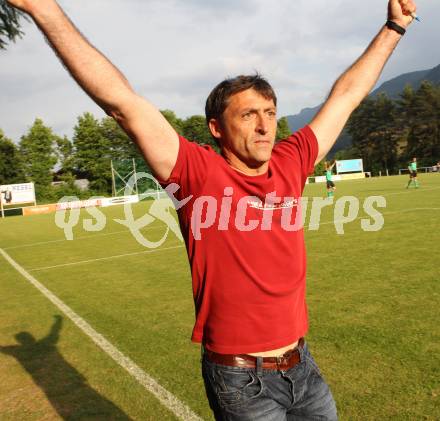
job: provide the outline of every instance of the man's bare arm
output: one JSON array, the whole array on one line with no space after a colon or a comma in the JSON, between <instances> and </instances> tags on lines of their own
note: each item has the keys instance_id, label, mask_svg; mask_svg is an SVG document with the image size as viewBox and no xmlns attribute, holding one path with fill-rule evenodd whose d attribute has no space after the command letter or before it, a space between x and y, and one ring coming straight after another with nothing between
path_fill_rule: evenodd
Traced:
<instances>
[{"instance_id":1,"label":"man's bare arm","mask_svg":"<svg viewBox=\"0 0 440 421\"><path fill-rule=\"evenodd\" d=\"M319 150L316 163L324 158L335 142L353 111L368 94L375 85L388 59L397 45L401 37L397 32L384 26L361 56L335 83L326 102L311 122L310 126L318 138ZM388 18L404 28L408 27L412 20L410 14L417 10L412 0L390 0L388 6Z\"/></svg>"},{"instance_id":2,"label":"man's bare arm","mask_svg":"<svg viewBox=\"0 0 440 421\"><path fill-rule=\"evenodd\" d=\"M112 116L138 145L144 157L156 175L163 180L168 178L176 162L179 147L177 134L160 112L150 103L135 93L122 73L102 54L85 39L64 13L55 0L8 0L9 4L29 14L44 34L60 59L73 77L84 90L108 115Z\"/></svg>"}]
</instances>

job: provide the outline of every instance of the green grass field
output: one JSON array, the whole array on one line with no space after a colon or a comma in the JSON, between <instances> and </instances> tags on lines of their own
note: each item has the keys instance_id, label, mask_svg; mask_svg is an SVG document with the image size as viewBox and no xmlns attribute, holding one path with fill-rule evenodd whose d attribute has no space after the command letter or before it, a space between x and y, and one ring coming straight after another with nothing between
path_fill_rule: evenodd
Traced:
<instances>
[{"instance_id":1,"label":"green grass field","mask_svg":"<svg viewBox=\"0 0 440 421\"><path fill-rule=\"evenodd\" d=\"M368 196L383 195L388 205L381 210L385 220L384 228L376 232L363 232L359 218L345 226L345 235L338 235L335 231L332 208L324 208L319 230L305 229L309 263L307 296L310 322L308 338L312 351L333 391L341 420L440 420L440 406L440 174L421 174L421 189L404 189L408 177L398 176L337 183L336 199L344 195L354 195L362 202ZM102 232L87 232L79 224L74 230L74 241L66 241L52 214L32 217L10 217L0 221L0 246L20 265L116 347L202 418L212 420L200 374L200 348L189 341L194 319L190 275L184 247L172 233L160 249L149 250L138 244L129 231L112 219L123 218L123 207L105 209L107 224ZM0 255L0 419L5 421L58 420L171 420L177 418L130 375L116 363ZM161 238L165 230L164 224L156 222L142 231L151 240ZM306 186L305 196L324 196L324 184ZM138 217L144 214L151 202L142 202L134 207ZM82 210L80 221L91 217ZM63 318L56 325L56 314Z\"/></svg>"}]
</instances>

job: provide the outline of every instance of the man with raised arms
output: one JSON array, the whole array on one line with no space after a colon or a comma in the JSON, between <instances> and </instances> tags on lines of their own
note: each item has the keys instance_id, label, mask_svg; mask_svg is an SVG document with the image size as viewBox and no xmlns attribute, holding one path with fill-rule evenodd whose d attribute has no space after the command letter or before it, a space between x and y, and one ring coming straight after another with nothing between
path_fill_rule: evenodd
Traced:
<instances>
[{"instance_id":1,"label":"man with raised arms","mask_svg":"<svg viewBox=\"0 0 440 421\"><path fill-rule=\"evenodd\" d=\"M202 147L179 136L152 104L135 93L121 72L81 35L54 0L9 0L10 4L30 14L73 77L89 96L120 124L137 145L157 178L164 186L177 183L176 199L192 198L177 211L191 267L196 317L192 340L203 345L202 369L208 400L217 420L337 420L335 402L310 353L304 339L308 326L305 292L306 264L303 229L286 229L294 219L307 176L332 147L350 115L375 84L386 62L413 19L415 4L410 0L390 0L388 4L388 20L359 59L339 77L321 109L307 126L275 145L277 100L269 83L258 75L237 77L220 82L206 101L206 118L210 131L220 146L222 154L218 156L210 147ZM197 239L190 225L204 222L204 218L212 219ZM360 3L359 7L370 8L369 3ZM214 206L221 201L225 206Z\"/></svg>"}]
</instances>

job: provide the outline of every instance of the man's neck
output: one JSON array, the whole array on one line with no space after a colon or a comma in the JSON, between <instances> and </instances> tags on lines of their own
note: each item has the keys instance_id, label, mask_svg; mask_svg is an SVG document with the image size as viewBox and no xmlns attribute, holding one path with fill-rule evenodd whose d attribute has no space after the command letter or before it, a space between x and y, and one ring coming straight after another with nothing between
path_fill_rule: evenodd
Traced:
<instances>
[{"instance_id":1,"label":"man's neck","mask_svg":"<svg viewBox=\"0 0 440 421\"><path fill-rule=\"evenodd\" d=\"M269 166L269 162L265 162L260 165L256 165L255 167L248 165L233 155L228 153L227 151L223 150L222 155L230 167L239 172L249 176L257 176L265 174L268 170Z\"/></svg>"}]
</instances>

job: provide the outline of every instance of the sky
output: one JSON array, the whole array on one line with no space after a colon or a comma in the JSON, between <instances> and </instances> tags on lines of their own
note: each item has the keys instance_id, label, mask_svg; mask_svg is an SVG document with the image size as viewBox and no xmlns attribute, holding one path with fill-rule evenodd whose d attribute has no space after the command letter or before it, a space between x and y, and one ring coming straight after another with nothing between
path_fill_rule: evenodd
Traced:
<instances>
[{"instance_id":1,"label":"sky","mask_svg":"<svg viewBox=\"0 0 440 421\"><path fill-rule=\"evenodd\" d=\"M278 116L297 114L303 108L316 106L324 100L338 76L362 53L386 21L387 0L352 1L345 0L229 0L60 0L60 4L81 32L123 72L135 90L160 109L171 109L181 118L204 113L205 100L215 85L227 77L258 72L268 79L278 94ZM101 119L105 114L80 89L62 66L33 23L24 23L25 36L0 53L0 129L16 142L25 134L36 118L40 118L59 135L71 136L78 117L88 110ZM384 69L379 83L404 73L431 68L440 64L438 23L440 18L440 0L418 0L417 5L421 23L413 22Z\"/></svg>"}]
</instances>

